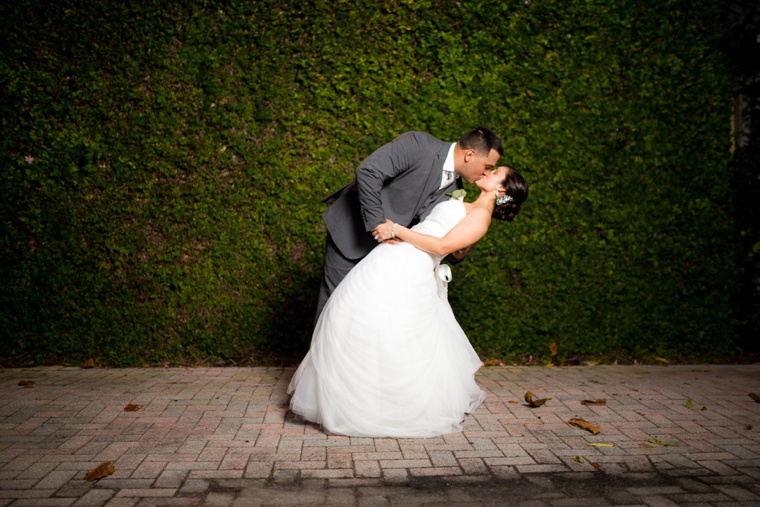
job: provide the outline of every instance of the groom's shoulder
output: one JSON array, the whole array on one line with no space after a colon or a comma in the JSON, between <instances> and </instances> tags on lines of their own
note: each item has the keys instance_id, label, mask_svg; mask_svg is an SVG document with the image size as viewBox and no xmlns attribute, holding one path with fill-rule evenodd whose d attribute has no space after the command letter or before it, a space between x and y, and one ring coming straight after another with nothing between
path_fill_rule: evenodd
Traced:
<instances>
[{"instance_id":1,"label":"groom's shoulder","mask_svg":"<svg viewBox=\"0 0 760 507\"><path fill-rule=\"evenodd\" d=\"M431 134L426 132L418 131L408 131L401 134L394 139L394 142L415 144L422 146L436 146L445 143Z\"/></svg>"}]
</instances>

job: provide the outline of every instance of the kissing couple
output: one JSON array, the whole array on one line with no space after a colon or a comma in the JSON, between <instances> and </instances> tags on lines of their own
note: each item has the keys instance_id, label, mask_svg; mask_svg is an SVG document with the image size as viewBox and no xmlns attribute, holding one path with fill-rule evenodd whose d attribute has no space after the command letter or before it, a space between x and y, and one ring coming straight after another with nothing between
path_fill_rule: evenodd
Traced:
<instances>
[{"instance_id":1,"label":"kissing couple","mask_svg":"<svg viewBox=\"0 0 760 507\"><path fill-rule=\"evenodd\" d=\"M475 382L474 373L483 365L454 316L446 295L451 270L443 262L459 263L488 230L493 219L510 221L517 215L528 194L527 183L515 168L497 165L504 151L500 139L490 130L481 126L466 133L456 143L445 142L425 132L408 131L372 153L357 167L355 180L322 201L330 204L322 215L327 228L324 272L310 349L289 383L290 408L297 416L322 426L329 433L360 437L427 437L459 431L465 418L481 404L486 395ZM451 197L463 189L463 180L480 190L473 202Z\"/></svg>"}]
</instances>

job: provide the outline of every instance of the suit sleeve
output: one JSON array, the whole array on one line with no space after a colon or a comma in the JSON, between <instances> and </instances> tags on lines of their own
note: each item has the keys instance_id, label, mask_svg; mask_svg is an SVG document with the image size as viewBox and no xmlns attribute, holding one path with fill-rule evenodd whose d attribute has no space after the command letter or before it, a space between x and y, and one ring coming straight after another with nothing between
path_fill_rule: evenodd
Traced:
<instances>
[{"instance_id":1,"label":"suit sleeve","mask_svg":"<svg viewBox=\"0 0 760 507\"><path fill-rule=\"evenodd\" d=\"M356 178L363 223L366 231L371 231L379 224L385 222L385 215L382 199L382 190L385 182L414 167L418 163L417 158L425 151L421 146L420 133L412 132L406 132L374 152L360 164L356 171Z\"/></svg>"}]
</instances>

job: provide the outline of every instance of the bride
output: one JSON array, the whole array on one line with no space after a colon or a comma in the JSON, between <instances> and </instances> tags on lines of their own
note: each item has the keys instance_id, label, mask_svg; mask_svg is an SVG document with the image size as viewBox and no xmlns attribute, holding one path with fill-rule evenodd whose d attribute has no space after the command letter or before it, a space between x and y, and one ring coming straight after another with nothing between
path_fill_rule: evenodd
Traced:
<instances>
[{"instance_id":1,"label":"bride","mask_svg":"<svg viewBox=\"0 0 760 507\"><path fill-rule=\"evenodd\" d=\"M389 221L379 227L375 238L380 244L349 273L332 294L317 322L309 351L295 373L288 388L291 410L300 417L319 424L332 433L368 437L426 437L459 431L466 414L472 413L486 397L473 378L482 363L455 318L447 299L446 282L436 275L436 269L444 256L455 251L467 249L486 234L492 218L511 221L528 195L527 183L515 169L503 166L495 169L474 184L482 191L472 204L454 199L439 204L424 221L410 229Z\"/></svg>"}]
</instances>

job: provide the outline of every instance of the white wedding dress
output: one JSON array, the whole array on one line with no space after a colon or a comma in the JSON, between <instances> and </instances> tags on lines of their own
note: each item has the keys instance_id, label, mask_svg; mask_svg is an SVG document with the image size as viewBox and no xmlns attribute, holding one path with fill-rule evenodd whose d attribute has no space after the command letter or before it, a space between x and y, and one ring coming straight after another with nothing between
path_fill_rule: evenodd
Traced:
<instances>
[{"instance_id":1,"label":"white wedding dress","mask_svg":"<svg viewBox=\"0 0 760 507\"><path fill-rule=\"evenodd\" d=\"M309 351L292 378L288 391L291 395L290 408L295 414L321 425L330 432L352 436L383 437L425 437L460 431L465 415L474 411L486 397L474 381L474 374L482 364L455 318L447 299L446 284L435 273L441 257L426 253L406 243L379 245L353 269L332 294L317 322ZM465 216L464 204L457 200L449 200L437 205L428 217L413 229L440 238Z\"/></svg>"}]
</instances>

